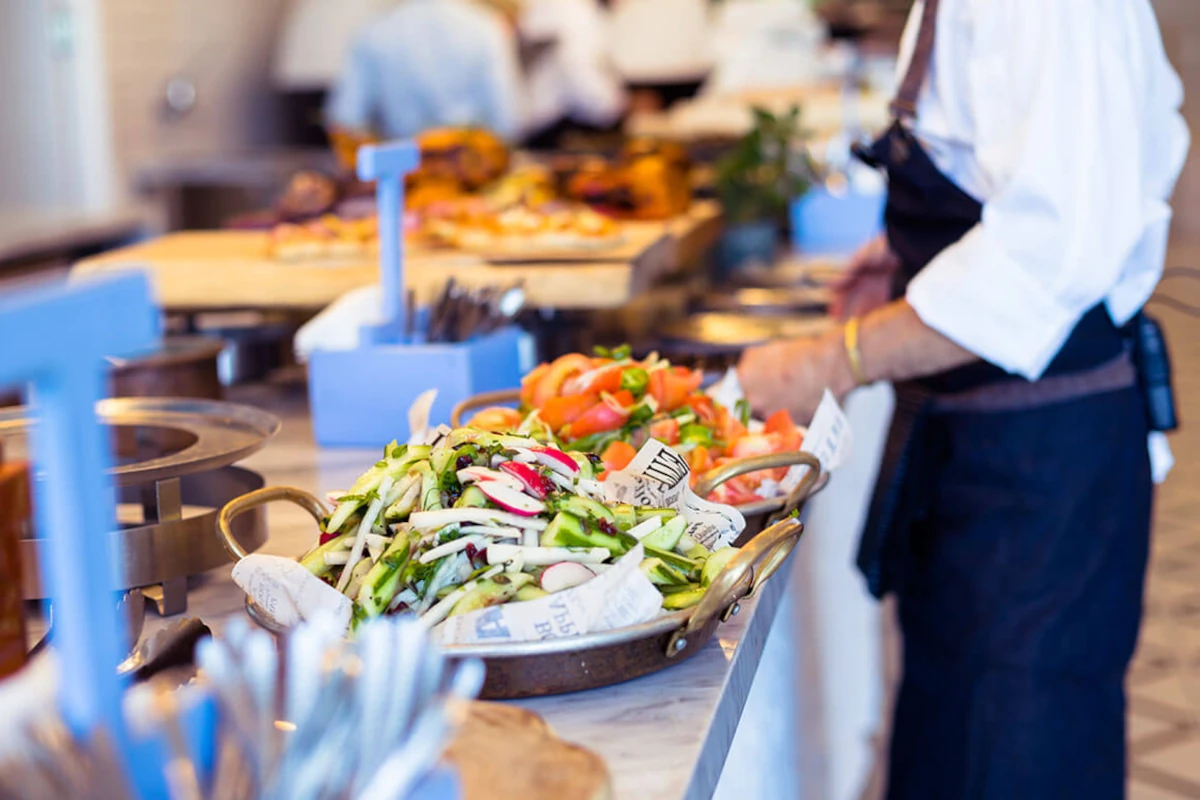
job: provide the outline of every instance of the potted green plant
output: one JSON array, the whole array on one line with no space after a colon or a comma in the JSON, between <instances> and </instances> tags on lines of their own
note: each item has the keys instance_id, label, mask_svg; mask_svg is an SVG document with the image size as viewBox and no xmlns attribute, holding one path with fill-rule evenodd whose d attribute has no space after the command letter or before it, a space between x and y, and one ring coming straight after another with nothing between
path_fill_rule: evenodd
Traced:
<instances>
[{"instance_id":1,"label":"potted green plant","mask_svg":"<svg viewBox=\"0 0 1200 800\"><path fill-rule=\"evenodd\" d=\"M791 202L806 193L815 179L815 168L806 146L807 136L800 125L800 107L794 106L787 112L778 116L758 106L752 110L754 121L753 128L717 163L715 192L723 207L727 225L720 249L723 268L727 271L753 259L769 264L775 257Z\"/></svg>"}]
</instances>

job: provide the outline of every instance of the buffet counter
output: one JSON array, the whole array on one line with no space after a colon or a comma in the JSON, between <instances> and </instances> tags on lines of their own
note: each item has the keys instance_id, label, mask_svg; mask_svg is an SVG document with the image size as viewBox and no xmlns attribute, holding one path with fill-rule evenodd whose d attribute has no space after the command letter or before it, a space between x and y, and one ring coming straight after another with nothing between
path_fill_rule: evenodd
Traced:
<instances>
[{"instance_id":1,"label":"buffet counter","mask_svg":"<svg viewBox=\"0 0 1200 800\"><path fill-rule=\"evenodd\" d=\"M868 764L871 734L878 719L878 614L853 570L852 555L890 411L890 390L876 387L852 397L846 408L855 432L855 460L807 507L808 533L789 564L717 632L715 639L693 658L653 675L603 689L516 702L541 715L564 740L580 744L603 757L611 773L616 798L664 798L828 796L848 797ZM264 450L241 463L263 475L268 485L288 484L319 493L348 486L376 452L357 450L320 450L312 444L311 424L303 398L262 387L243 387L233 399L270 409L285 420L279 436ZM217 628L226 620L244 616L243 596L224 567L192 583L188 611ZM312 520L300 509L285 505L269 507L269 539L261 552L292 557L310 546L314 532ZM148 635L164 622L147 618Z\"/></svg>"},{"instance_id":2,"label":"buffet counter","mask_svg":"<svg viewBox=\"0 0 1200 800\"><path fill-rule=\"evenodd\" d=\"M602 689L516 702L544 717L559 737L591 749L604 758L612 775L615 799L642 800L710 797L714 792L763 654L766 639L790 578L786 566L754 599L743 602L741 612L719 628L714 640L695 656L654 675ZM234 398L278 412L285 422L278 436L266 449L240 463L261 473L268 484L287 484L318 492L347 487L376 454L375 450L318 450L312 443L310 424L302 399L254 387L254 396ZM216 629L232 617L245 616L242 591L231 580L229 566L204 575L191 587L188 615L198 616ZM269 508L269 540L260 552L293 556L309 547L315 532L311 519L297 507L276 505ZM146 619L147 636L171 620Z\"/></svg>"}]
</instances>

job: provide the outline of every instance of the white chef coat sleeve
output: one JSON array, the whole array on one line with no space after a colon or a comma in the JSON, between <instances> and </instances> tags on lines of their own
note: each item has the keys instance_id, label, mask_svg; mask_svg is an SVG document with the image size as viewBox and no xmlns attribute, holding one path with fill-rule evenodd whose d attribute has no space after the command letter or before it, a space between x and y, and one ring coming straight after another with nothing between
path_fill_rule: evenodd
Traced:
<instances>
[{"instance_id":1,"label":"white chef coat sleeve","mask_svg":"<svg viewBox=\"0 0 1200 800\"><path fill-rule=\"evenodd\" d=\"M1148 125L1142 73L1100 25L1113 4L1008 0L974 3L971 56L967 64L941 67L966 69L977 156L984 181L991 186L981 223L940 255L909 285L907 300L926 324L990 363L1030 379L1040 377L1084 312L1108 296L1148 227L1169 218L1170 210L1159 187L1149 187L1146 136L1160 134Z\"/></svg>"},{"instance_id":2,"label":"white chef coat sleeve","mask_svg":"<svg viewBox=\"0 0 1200 800\"><path fill-rule=\"evenodd\" d=\"M354 130L370 130L375 120L379 98L378 67L371 54L371 49L366 35L358 35L349 48L342 71L326 102L325 114L329 123Z\"/></svg>"}]
</instances>

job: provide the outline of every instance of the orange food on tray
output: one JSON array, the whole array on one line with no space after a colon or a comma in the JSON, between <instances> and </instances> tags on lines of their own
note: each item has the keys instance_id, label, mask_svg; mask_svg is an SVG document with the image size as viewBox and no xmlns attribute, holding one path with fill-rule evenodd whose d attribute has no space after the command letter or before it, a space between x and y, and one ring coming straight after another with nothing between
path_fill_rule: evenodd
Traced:
<instances>
[{"instance_id":1,"label":"orange food on tray","mask_svg":"<svg viewBox=\"0 0 1200 800\"><path fill-rule=\"evenodd\" d=\"M499 432L516 430L540 435L566 447L599 455L608 471L626 468L646 440L652 437L673 447L687 459L694 478L733 459L800 450L804 432L785 411L776 412L764 422L752 421L743 403L730 410L702 392L703 373L674 365L653 355L641 360L633 359L627 347L590 356L574 353L537 367L522 379L520 409L489 408L476 413L466 425ZM773 496L788 469L784 467L739 476L718 487L710 499L737 505Z\"/></svg>"}]
</instances>

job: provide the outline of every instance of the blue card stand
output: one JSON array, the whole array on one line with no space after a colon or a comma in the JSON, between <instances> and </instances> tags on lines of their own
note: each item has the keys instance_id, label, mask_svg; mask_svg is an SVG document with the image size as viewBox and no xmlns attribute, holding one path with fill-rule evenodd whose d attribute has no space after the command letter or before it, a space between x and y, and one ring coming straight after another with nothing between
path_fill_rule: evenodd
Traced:
<instances>
[{"instance_id":1,"label":"blue card stand","mask_svg":"<svg viewBox=\"0 0 1200 800\"><path fill-rule=\"evenodd\" d=\"M402 222L404 176L419 164L419 151L411 141L361 148L358 159L358 175L364 181L376 181L380 226L380 288L384 323L362 328L357 349L313 352L309 358L309 393L315 440L324 447L376 447L406 436L408 408L426 389L439 390L429 421L435 424L447 421L454 405L476 393L518 386L521 375L532 366L532 340L515 327L502 329L476 339L458 343L423 344L404 339L405 324Z\"/></svg>"},{"instance_id":2,"label":"blue card stand","mask_svg":"<svg viewBox=\"0 0 1200 800\"><path fill-rule=\"evenodd\" d=\"M824 188L815 187L806 194L792 202L790 210L793 248L806 255L836 255L852 252L870 240L882 230L882 220L886 194L867 194L850 190L836 194Z\"/></svg>"}]
</instances>

